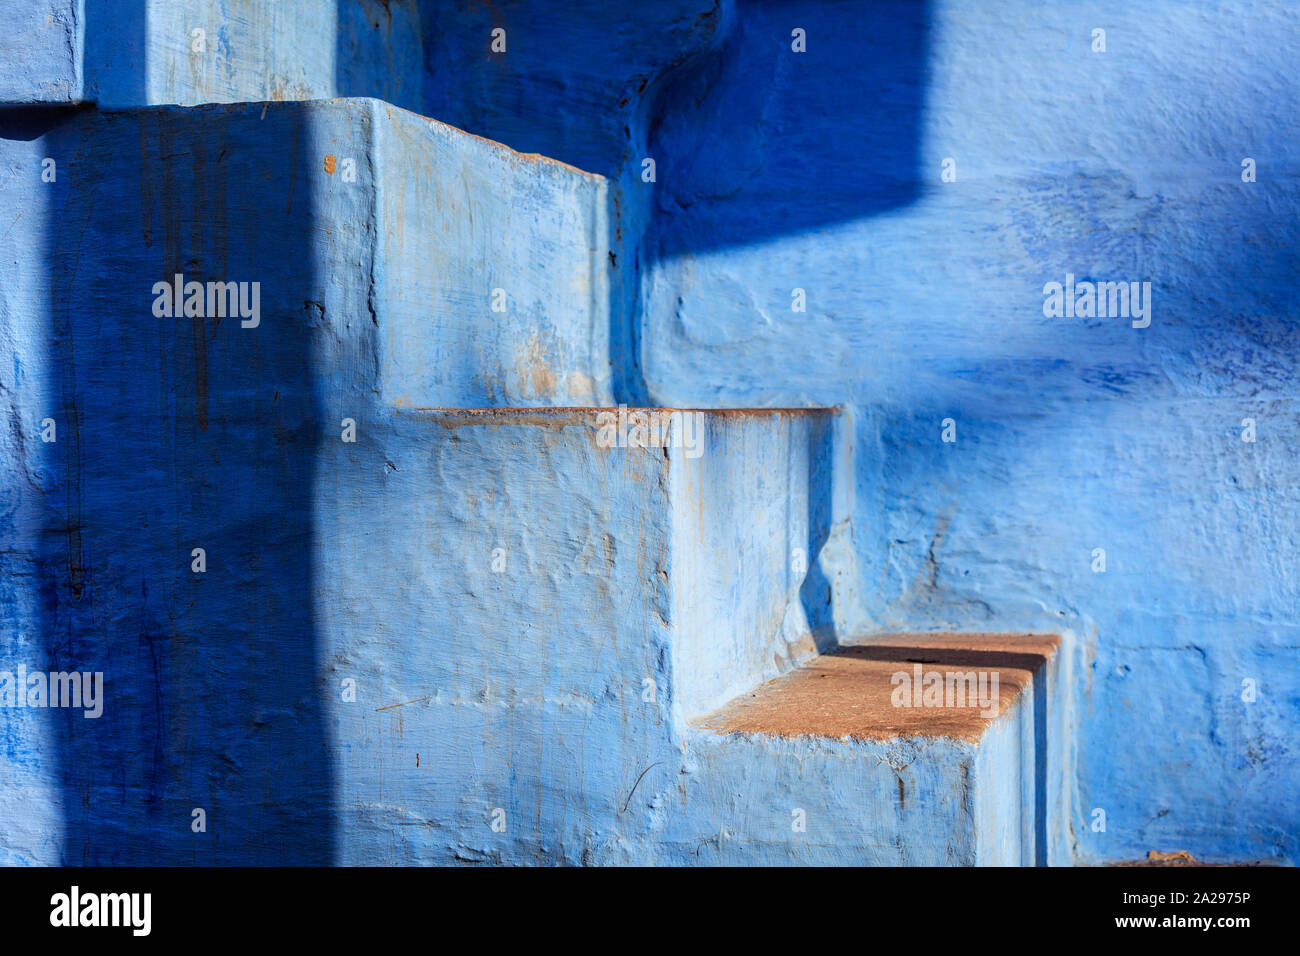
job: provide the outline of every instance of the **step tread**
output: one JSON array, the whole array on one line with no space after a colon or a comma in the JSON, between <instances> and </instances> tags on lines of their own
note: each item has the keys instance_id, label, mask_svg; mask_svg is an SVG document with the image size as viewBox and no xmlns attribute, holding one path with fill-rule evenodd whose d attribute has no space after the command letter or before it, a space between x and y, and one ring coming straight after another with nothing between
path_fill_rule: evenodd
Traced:
<instances>
[{"instance_id":1,"label":"step tread","mask_svg":"<svg viewBox=\"0 0 1300 956\"><path fill-rule=\"evenodd\" d=\"M939 737L978 742L996 716L1002 714L1031 683L1033 674L1053 655L1061 641L1053 634L937 634L888 635L844 646L822 655L730 702L726 707L696 722L698 728L728 734L759 734L781 737L806 736L876 740L904 737ZM918 662L924 671L997 671L999 703L996 714L985 715L979 706L893 706L893 676L900 671L912 675Z\"/></svg>"}]
</instances>

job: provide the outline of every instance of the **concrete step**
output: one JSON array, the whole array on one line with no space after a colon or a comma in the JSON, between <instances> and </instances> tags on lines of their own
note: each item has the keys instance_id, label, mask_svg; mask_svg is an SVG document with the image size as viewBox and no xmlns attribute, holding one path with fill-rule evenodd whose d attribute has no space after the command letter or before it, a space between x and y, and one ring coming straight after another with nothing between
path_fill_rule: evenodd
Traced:
<instances>
[{"instance_id":1,"label":"concrete step","mask_svg":"<svg viewBox=\"0 0 1300 956\"><path fill-rule=\"evenodd\" d=\"M399 412L386 439L366 448L343 449L325 471L341 485L327 493L320 509L322 574L348 599L326 602L319 623L336 680L352 675L365 690L364 706L331 706L346 859L352 861L630 862L656 859L658 822L644 802L675 788L685 759L684 714L702 710L738 683L748 687L814 654L817 640L830 639L839 596L835 520L839 416L829 410L623 410L582 409ZM650 447L635 447L639 422L667 425ZM382 473L382 486L367 497L360 490ZM490 826L499 810L504 831Z\"/></svg>"},{"instance_id":2,"label":"concrete step","mask_svg":"<svg viewBox=\"0 0 1300 956\"><path fill-rule=\"evenodd\" d=\"M1063 705L1058 636L1027 634L903 634L840 647L736 699L721 710L694 722L691 746L697 764L683 802L689 807L708 806L716 822L714 837L696 850L698 860L726 864L1025 865L1066 862L1067 840ZM699 836L692 832L666 840L679 846ZM680 815L698 821L701 811Z\"/></svg>"},{"instance_id":3,"label":"concrete step","mask_svg":"<svg viewBox=\"0 0 1300 956\"><path fill-rule=\"evenodd\" d=\"M136 390L163 379L175 390L175 414L197 419L257 416L257 396L295 398L305 387L337 397L349 418L370 403L454 406L601 404L609 401L609 274L604 179L540 157L526 155L373 100L100 111L0 112L0 202L10 255L0 259L0 320L22 333L18 358L32 370L78 356L76 375L113 395L157 403ZM249 315L223 315L234 308L208 283L245 283ZM179 315L172 285L179 274L185 286ZM201 292L190 315L189 282ZM155 342L141 368L142 342ZM50 355L51 336L65 344Z\"/></svg>"},{"instance_id":4,"label":"concrete step","mask_svg":"<svg viewBox=\"0 0 1300 956\"><path fill-rule=\"evenodd\" d=\"M3 541L3 659L105 674L104 713L93 721L65 711L6 711L7 733L46 744L7 758L5 778L31 808L3 829L43 815L74 820L60 844L18 845L12 829L2 831L6 852L27 862L567 862L651 861L662 857L660 804L689 770L685 718L806 659L833 638L847 587L844 424L830 409L691 411L594 409L429 410L382 408L358 423L356 442L268 398L265 415L212 420L206 433L142 395L87 389L79 393L77 459L61 439L16 487L33 488ZM201 836L189 827L196 807L211 821ZM146 369L157 338L135 350ZM205 570L194 571L194 547L206 549ZM714 816L692 807L705 829Z\"/></svg>"},{"instance_id":5,"label":"concrete step","mask_svg":"<svg viewBox=\"0 0 1300 956\"><path fill-rule=\"evenodd\" d=\"M690 410L609 408L610 255L606 180L368 100L115 111L25 110L0 114L0 196L12 255L0 259L0 328L15 357L0 373L0 405L10 418L0 553L0 661L105 674L104 716L8 710L0 799L27 809L0 823L0 860L23 863L778 862L1054 862L1066 838L1053 641L1026 637L914 637L835 650L858 621L849 521L853 492L851 423L831 409ZM919 653L926 666L983 666L1000 674L996 716L943 707L886 711L892 675ZM24 102L78 100L75 66ZM231 308L209 283L237 283ZM39 30L66 27L57 12Z\"/></svg>"}]
</instances>

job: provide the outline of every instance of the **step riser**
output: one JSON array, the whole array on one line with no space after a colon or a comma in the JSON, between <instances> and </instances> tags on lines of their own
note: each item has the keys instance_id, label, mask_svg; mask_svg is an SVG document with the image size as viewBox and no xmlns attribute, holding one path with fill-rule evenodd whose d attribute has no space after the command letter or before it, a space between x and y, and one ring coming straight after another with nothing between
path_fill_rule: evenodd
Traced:
<instances>
[{"instance_id":1,"label":"step riser","mask_svg":"<svg viewBox=\"0 0 1300 956\"><path fill-rule=\"evenodd\" d=\"M369 467L330 467L343 483L330 498L342 504L322 515L324 576L339 583L338 618L323 622L337 674L356 673L359 685L380 689L381 709L331 706L340 762L343 856L348 861L649 862L661 858L662 805L674 795L688 761L679 715L705 692L680 665L688 650L743 621L764 621L769 630L749 634L756 646L776 647L783 617L756 605L761 590L723 586L728 605L710 604L714 619L678 617L690 602L676 592L692 571L708 565L724 541L753 568L778 549L765 534L750 538L736 525L760 510L776 515L809 513L807 497L784 480L754 481L746 457L766 442L813 478L812 495L824 494L807 452L832 433L831 414L706 413L697 459L669 427L669 448L600 447L598 413L463 413L448 411L400 415L384 448L369 452ZM350 491L344 476L386 469L385 505L360 509L400 516L390 533L376 532L355 516L362 493ZM708 798L681 808L686 828L703 840L717 817ZM364 621L385 621L382 632L361 644L357 636ZM745 501L718 496L718 487L742 488L750 484ZM429 561L434 553L459 556L452 569ZM507 829L496 834L489 822L499 808ZM491 567L495 548L503 548L505 571Z\"/></svg>"},{"instance_id":2,"label":"step riser","mask_svg":"<svg viewBox=\"0 0 1300 956\"><path fill-rule=\"evenodd\" d=\"M21 2L0 3L0 14L4 17L5 29L0 34L0 105L13 104L31 105L76 103L83 99L81 0L28 0Z\"/></svg>"},{"instance_id":3,"label":"step riser","mask_svg":"<svg viewBox=\"0 0 1300 956\"><path fill-rule=\"evenodd\" d=\"M612 400L609 363L610 260L606 216L606 180L539 157L521 155L447 127L376 104L374 114L379 212L376 310L382 321L383 393L389 403L420 406L479 407L609 404Z\"/></svg>"},{"instance_id":4,"label":"step riser","mask_svg":"<svg viewBox=\"0 0 1300 956\"><path fill-rule=\"evenodd\" d=\"M979 854L976 816L977 756L971 745L943 740L850 743L815 739L709 737L693 742L699 765L683 803L693 810L689 826L670 826L662 839L665 846L675 848L680 859L662 861L751 866L804 864L823 865L973 865Z\"/></svg>"},{"instance_id":5,"label":"step riser","mask_svg":"<svg viewBox=\"0 0 1300 956\"><path fill-rule=\"evenodd\" d=\"M856 627L856 580L848 524L852 509L852 422L846 414L785 416L744 412L707 436L710 453L699 460L698 467L675 470L676 539L691 542L674 566L674 618L681 634L676 661L682 684L682 716L690 721L828 647Z\"/></svg>"},{"instance_id":6,"label":"step riser","mask_svg":"<svg viewBox=\"0 0 1300 956\"><path fill-rule=\"evenodd\" d=\"M598 408L634 380L631 327L611 323L611 301L633 306L641 206L621 210L604 178L508 149L373 100L140 110L138 103L302 99L356 90L417 106L425 67L417 2L307 0L288 17L274 0L248 0L232 18L222 0L187 5L46 0L26 7L0 43L0 101L39 107L0 114L0 207L15 213L0 270L0 331L15 360L0 372L0 404L9 417L0 531L0 667L104 672L104 717L85 721L80 711L0 711L0 805L24 808L0 817L0 863L510 863L1026 865L1071 861L1070 657L1057 653L979 734L864 735L705 730L705 718L861 629L851 525L854 479L851 418L825 410L674 412L660 448L625 443L623 408L614 446ZM215 293L191 316L170 280L253 284L254 314L211 315ZM46 107L97 101L108 113ZM613 111L602 134L631 135Z\"/></svg>"},{"instance_id":7,"label":"step riser","mask_svg":"<svg viewBox=\"0 0 1300 956\"><path fill-rule=\"evenodd\" d=\"M692 810L680 817L698 827L704 818L714 821L713 838L689 860L724 865L1027 866L1067 862L1059 847L1048 846L1049 815L1065 797L1065 781L1055 773L1036 729L1037 703L1032 689L992 722L978 743L926 737L857 741L804 737L692 735L691 747L698 763L683 805ZM671 827L660 845L685 850L686 839Z\"/></svg>"},{"instance_id":8,"label":"step riser","mask_svg":"<svg viewBox=\"0 0 1300 956\"><path fill-rule=\"evenodd\" d=\"M364 693L357 705L330 701L328 716L339 791L341 859L350 862L576 862L644 838L644 814L621 814L622 799L646 765L671 759L673 695L667 575L672 559L671 504L660 451L598 448L588 416L542 413L531 419L512 414L469 415L400 415L377 443L336 452L319 512L321 577L332 582L318 621L333 682L353 676ZM503 831L491 829L497 809Z\"/></svg>"},{"instance_id":9,"label":"step riser","mask_svg":"<svg viewBox=\"0 0 1300 956\"><path fill-rule=\"evenodd\" d=\"M356 418L377 393L388 404L458 406L541 406L609 402L608 259L605 249L604 180L555 163L528 158L373 101L343 102L6 117L0 202L36 250L33 260L0 262L5 324L38 336L50 330L73 344L79 373L114 395L158 401L136 377L155 375L197 421L250 417L246 403L259 394L346 394L346 414ZM171 283L179 273L185 281L258 283L259 323L232 318L200 317L155 315L155 282ZM28 263L48 262L52 288ZM42 182L44 159L54 160L55 182ZM33 353L24 363L39 370L50 357ZM182 361L176 368L148 368L173 356Z\"/></svg>"},{"instance_id":10,"label":"step riser","mask_svg":"<svg viewBox=\"0 0 1300 956\"><path fill-rule=\"evenodd\" d=\"M716 846L720 863L862 862L878 865L1051 865L1070 863L1069 700L1061 696L1073 642L1066 636L1038 634L886 634L844 646L733 701L694 724L690 742L702 769L696 781L708 803L729 808L725 841ZM804 827L772 827L781 803ZM710 801L710 791L730 787Z\"/></svg>"},{"instance_id":11,"label":"step riser","mask_svg":"<svg viewBox=\"0 0 1300 956\"><path fill-rule=\"evenodd\" d=\"M287 398L266 406L267 426L214 420L206 433L184 420L163 425L87 389L76 466L58 457L70 444L55 444L34 477L45 489L23 501L28 530L7 538L6 559L36 572L6 577L5 607L30 609L4 621L7 660L26 655L106 675L106 716L92 722L64 712L38 716L63 774L45 809L67 818L83 798L95 810L58 845L25 849L40 863L83 858L100 862L411 862L485 858L515 862L647 859L656 853L657 805L676 784L686 758L679 718L690 677L673 671L681 647L737 621L763 620L748 589L733 587L710 630L676 618L678 567L702 567L698 529L683 537L679 518L687 509L736 544L745 566L756 567L767 538L746 539L727 523L748 511L711 516L717 489L700 500L676 497L681 488L706 488L723 477L748 491L746 506L780 515L809 511L782 480L758 488L737 456L755 449L763 422L804 474L819 473L793 452L832 417L827 413L708 414L698 458L669 430L669 448L603 447L596 411L386 413L360 419L356 444L310 422L311 406ZM195 840L186 823L197 806L214 822L208 838ZM193 573L189 549L206 548L207 571ZM12 767L19 779L35 779L31 754ZM491 815L504 810L506 831L492 831ZM32 591L59 595L42 608ZM714 815L691 808L706 830ZM753 635L770 647L775 633Z\"/></svg>"}]
</instances>

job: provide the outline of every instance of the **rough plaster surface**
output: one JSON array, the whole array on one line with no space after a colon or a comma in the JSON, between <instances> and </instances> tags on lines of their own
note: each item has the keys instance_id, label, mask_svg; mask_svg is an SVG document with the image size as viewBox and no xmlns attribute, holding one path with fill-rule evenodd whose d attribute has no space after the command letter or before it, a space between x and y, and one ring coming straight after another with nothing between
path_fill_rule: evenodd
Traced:
<instances>
[{"instance_id":1,"label":"rough plaster surface","mask_svg":"<svg viewBox=\"0 0 1300 956\"><path fill-rule=\"evenodd\" d=\"M1295 784L1298 723L1296 529L1296 250L1300 240L1300 87L1295 78L1297 10L1280 4L784 4L742 4L716 55L676 79L649 145L661 169L648 239L639 342L650 400L671 404L851 404L857 425L854 535L868 630L1066 628L1079 636L1077 808L1071 823L1083 861L1142 859L1150 849L1188 848L1199 860L1296 860L1300 813ZM1042 288L1071 272L1080 278L1152 281L1152 324L1140 330L1121 318L1045 318ZM808 54L792 55L783 39L794 24L808 29ZM1091 51L1092 28L1106 28L1107 52ZM807 291L807 313L791 312L793 288ZM1254 184L1240 179L1246 156L1261 170ZM1257 421L1258 441L1242 442L1243 418ZM944 158L956 159L957 182L941 182ZM1092 572L1093 549L1106 549L1106 573ZM957 442L941 441L943 419L955 419ZM1261 689L1254 703L1242 699L1246 679Z\"/></svg>"},{"instance_id":2,"label":"rough plaster surface","mask_svg":"<svg viewBox=\"0 0 1300 956\"><path fill-rule=\"evenodd\" d=\"M576 50L621 51L620 10L578 8L560 28L518 6L440 13L440 39L426 41L427 99L451 123L598 170L612 179L611 224L636 240L612 282L637 294L612 310L616 393L667 405L850 405L857 434L853 540L866 630L1065 628L1081 655L1068 690L1079 706L1061 731L1079 742L1075 809L1066 825L1083 861L1140 859L1152 848L1183 846L1205 860L1295 860L1300 806L1293 798L1300 686L1287 658L1296 648L1294 519L1295 315L1300 89L1294 78L1296 10L1273 2L1044 4L744 2L664 8L662 30L680 57L650 47L624 71ZM1042 288L1072 273L1081 279L1152 282L1152 325L1138 330L1121 318L1046 318ZM491 60L468 41L499 23L522 53ZM790 51L793 28L807 31L807 53ZM657 182L640 181L644 157L657 160ZM1257 421L1258 441L1242 442L1243 418ZM957 443L941 442L943 419L955 419ZM1257 182L1242 182L1242 159L1256 160ZM1092 572L1093 549L1106 549L1106 573ZM793 289L806 292L807 312L791 311ZM1093 52L1094 29L1106 30L1106 52ZM574 133L576 118L596 114L603 120ZM956 182L941 181L945 159L955 161ZM1243 701L1244 680L1268 691Z\"/></svg>"},{"instance_id":3,"label":"rough plaster surface","mask_svg":"<svg viewBox=\"0 0 1300 956\"><path fill-rule=\"evenodd\" d=\"M134 723L107 740L29 712L6 714L0 800L27 808L0 821L7 862L131 857L133 840L183 853L169 830L204 784L215 806L235 775L251 797L197 853L209 859L638 859L810 861L1111 861L1176 846L1207 860L1295 859L1296 640L1294 419L1297 148L1296 11L1271 3L1040 4L676 2L630 13L617 4L312 3L308 15L285 17L279 4L225 0L189 5L51 0L8 11L0 49L0 102L119 106L357 95L377 97L601 176L510 153L374 102L121 115L7 112L0 147L0 331L14 360L0 369L6 485L0 519L5 654L68 662L114 658L135 683L119 690ZM668 540L710 529L682 553L660 614L716 639L676 649L678 719L706 712L825 646L827 633L1033 629L1066 637L1029 707L998 721L977 752L943 741L896 743L845 762L839 743L685 733L687 757L659 762L650 730L601 730L589 772L568 731L472 716L480 741L441 759L482 784L472 797L366 798L385 746L405 768L397 706L358 744L321 695L339 659L372 668L424 652L396 584L390 604L366 606L364 580L423 541L446 565L429 587L463 579L474 526L523 539L537 527L472 497L485 473L546 489L541 451L531 473L518 444L485 446L442 512L411 497L381 511L373 484L413 469L407 405L601 404L616 401L709 406L845 406L830 442L791 433L793 418L717 434L732 452L693 479L671 471L678 506L652 520ZM235 323L158 323L139 283L210 266L264 282L263 322L286 332L248 346ZM1044 317L1042 285L1066 276L1153 282L1153 322ZM102 787L138 786L149 814L80 812L78 763L104 770ZM243 555L237 580L203 590L186 568L196 526L216 551ZM505 317L466 321L493 274L524 278ZM499 794L532 827L514 843L476 834ZM836 830L791 843L789 793L814 793L811 819ZM497 735L546 742L507 785ZM362 175L349 189L320 166L325 155L356 158ZM613 602L587 614L645 630L646 622ZM1034 792L1041 759L1072 791ZM787 548L807 534L808 576L792 572ZM421 739L471 739L437 715ZM192 16L212 23L202 55L188 47ZM367 456L369 480L340 469L339 451ZM589 524L560 494L535 508ZM359 422L358 445L336 445L341 417ZM59 184L40 183L40 158L58 154ZM510 54L493 56L485 34L506 28ZM559 698L510 689L544 714ZM59 444L39 443L45 415L58 419ZM808 31L808 53L789 50L794 26ZM1242 158L1257 160L1258 182L1241 182ZM733 547L751 555L728 583ZM657 182L641 181L642 159L656 159ZM388 525L344 527L378 513ZM544 675L578 665L547 658Z\"/></svg>"},{"instance_id":4,"label":"rough plaster surface","mask_svg":"<svg viewBox=\"0 0 1300 956\"><path fill-rule=\"evenodd\" d=\"M88 101L104 107L319 99L366 95L409 109L419 105L423 66L423 44L417 0L78 0L8 0L2 7L6 28L0 39L0 103L38 105Z\"/></svg>"},{"instance_id":5,"label":"rough plaster surface","mask_svg":"<svg viewBox=\"0 0 1300 956\"><path fill-rule=\"evenodd\" d=\"M541 389L533 375L516 376L519 343L572 331L576 362L589 359L594 301L585 277L594 257L584 217L596 204L600 179L510 152L369 100L118 112L26 112L5 117L0 194L13 226L0 267L0 324L9 356L0 383L4 403L3 656L6 661L105 672L112 709L98 723L64 711L5 711L5 791L28 810L0 815L6 858L17 861L327 861L335 854L333 803L342 777L326 745L326 642L317 622L353 598L330 584L313 544L322 529L323 450L354 448L341 440L348 418L356 425L357 447L375 440L401 398L471 405L479 379L492 378L497 397L516 404L564 402L572 381L598 382L601 367L560 365L562 349L547 353L554 380ZM236 317L155 317L153 284L178 272L190 278L261 282L259 325L245 329ZM428 198L429 208L412 209L431 233L416 249L443 259L441 290L463 290L444 310L402 298L404 268L378 236L405 212L400 184ZM407 381L386 336L418 321L429 356L452 353L464 380ZM410 503L366 504L375 475L347 486L363 514L384 514L394 528L358 527L363 541L402 537ZM479 269L497 255L517 297L554 309L492 313ZM492 203L526 204L534 241L503 245ZM422 149L419 166L375 189L375 129L395 166L407 147ZM481 249L470 273L456 273L454 247L435 208L457 208L455 239ZM457 141L478 167L494 169L501 193L468 189ZM189 814L196 806L225 821L206 844L189 841ZM453 336L471 335L475 316L507 350L462 350ZM355 184L326 169L330 155L357 158ZM57 156L58 178L43 184L40 160ZM511 263L540 254L551 268L528 271ZM366 642L379 622L358 618L354 638ZM206 549L208 571L192 573L191 551ZM375 463L381 476L405 460L395 453ZM55 442L40 440L46 418L55 422ZM367 569L362 552L339 557Z\"/></svg>"},{"instance_id":6,"label":"rough plaster surface","mask_svg":"<svg viewBox=\"0 0 1300 956\"><path fill-rule=\"evenodd\" d=\"M28 0L22 3L6 3L3 8L5 23L0 35L0 104L67 103L82 100L82 33L80 0Z\"/></svg>"}]
</instances>

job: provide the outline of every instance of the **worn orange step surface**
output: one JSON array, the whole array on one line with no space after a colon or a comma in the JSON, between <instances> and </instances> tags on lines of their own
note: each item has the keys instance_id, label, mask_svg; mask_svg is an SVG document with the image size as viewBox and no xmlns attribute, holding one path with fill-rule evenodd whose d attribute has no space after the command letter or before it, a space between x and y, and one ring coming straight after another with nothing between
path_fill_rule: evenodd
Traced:
<instances>
[{"instance_id":1,"label":"worn orange step surface","mask_svg":"<svg viewBox=\"0 0 1300 956\"><path fill-rule=\"evenodd\" d=\"M978 742L994 718L1010 707L1059 646L1059 637L1040 634L934 634L893 634L836 649L731 701L725 708L697 722L700 728L725 733L762 734L783 737L806 736L879 740L900 737L944 737ZM925 679L936 672L952 691L940 706L915 706L924 700ZM921 697L910 693L920 674ZM956 693L958 683L972 692L966 695Z\"/></svg>"}]
</instances>

